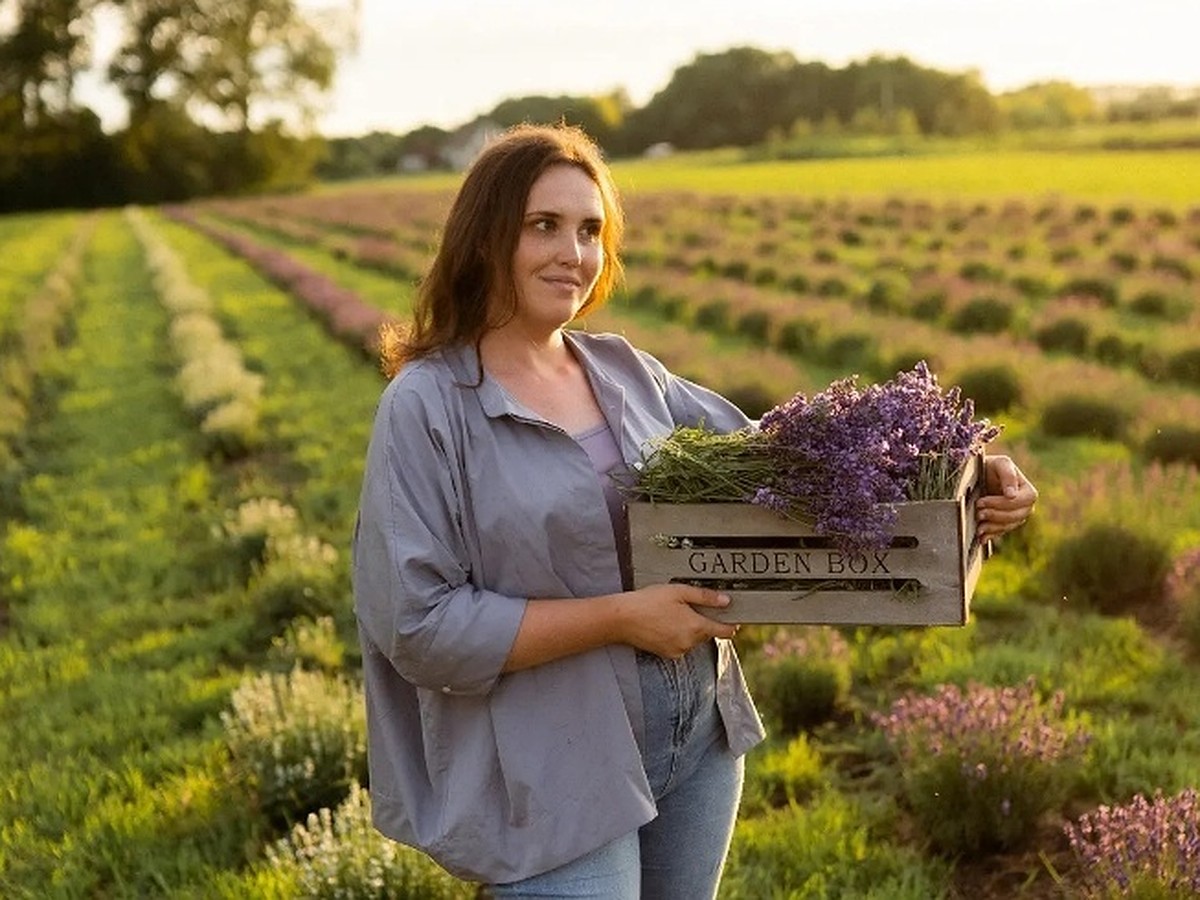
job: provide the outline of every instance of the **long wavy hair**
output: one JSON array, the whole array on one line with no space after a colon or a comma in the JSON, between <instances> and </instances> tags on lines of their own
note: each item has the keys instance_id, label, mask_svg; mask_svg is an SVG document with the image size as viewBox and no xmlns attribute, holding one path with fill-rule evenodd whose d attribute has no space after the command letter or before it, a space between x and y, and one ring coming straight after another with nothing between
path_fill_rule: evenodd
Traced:
<instances>
[{"instance_id":1,"label":"long wavy hair","mask_svg":"<svg viewBox=\"0 0 1200 900\"><path fill-rule=\"evenodd\" d=\"M624 273L619 254L624 227L624 215L616 185L598 147L584 131L572 125L521 125L512 127L490 143L470 167L447 216L438 249L427 275L421 282L410 323L386 323L380 333L380 354L385 375L394 376L406 362L421 358L442 347L462 343L478 344L485 332L514 316L518 299L512 266L530 190L539 177L553 165L573 165L585 172L599 189L605 215L600 237L604 261L597 282L576 317L582 317L606 303Z\"/></svg>"}]
</instances>

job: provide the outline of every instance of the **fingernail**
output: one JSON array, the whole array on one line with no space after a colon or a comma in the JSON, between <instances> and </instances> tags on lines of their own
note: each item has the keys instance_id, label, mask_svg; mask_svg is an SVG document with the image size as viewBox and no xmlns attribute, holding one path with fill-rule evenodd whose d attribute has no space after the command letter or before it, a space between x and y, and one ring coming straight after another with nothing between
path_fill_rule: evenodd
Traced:
<instances>
[{"instance_id":1,"label":"fingernail","mask_svg":"<svg viewBox=\"0 0 1200 900\"><path fill-rule=\"evenodd\" d=\"M1006 487L1004 492L1005 496L1011 498L1016 496L1018 492L1016 486L1009 485L1011 486Z\"/></svg>"},{"instance_id":2,"label":"fingernail","mask_svg":"<svg viewBox=\"0 0 1200 900\"><path fill-rule=\"evenodd\" d=\"M725 593L718 593L717 598L718 603L723 606L729 604L731 600L730 596Z\"/></svg>"}]
</instances>

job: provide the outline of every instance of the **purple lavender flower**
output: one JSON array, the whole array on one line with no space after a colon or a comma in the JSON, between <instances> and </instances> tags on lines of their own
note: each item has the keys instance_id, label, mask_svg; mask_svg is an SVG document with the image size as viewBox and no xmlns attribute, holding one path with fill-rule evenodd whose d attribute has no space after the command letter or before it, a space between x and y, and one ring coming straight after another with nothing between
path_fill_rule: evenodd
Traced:
<instances>
[{"instance_id":1,"label":"purple lavender flower","mask_svg":"<svg viewBox=\"0 0 1200 900\"><path fill-rule=\"evenodd\" d=\"M1044 701L1039 698L1033 678L1019 686L1003 687L941 685L931 696L907 695L898 699L887 713L872 717L894 748L901 766L906 800L935 845L952 854L991 848L1012 848L1027 840L1035 823L1065 797L1071 768L1080 760L1089 742L1088 735L1062 718L1063 696L1059 693Z\"/></svg>"},{"instance_id":2,"label":"purple lavender flower","mask_svg":"<svg viewBox=\"0 0 1200 900\"><path fill-rule=\"evenodd\" d=\"M1161 791L1156 791L1152 800L1140 794L1122 806L1101 806L1064 828L1072 849L1083 865L1087 896L1111 896L1117 891L1123 892L1135 886L1145 890L1157 887L1156 896L1200 896L1200 794L1194 789L1188 789L1170 798L1164 798Z\"/></svg>"},{"instance_id":3,"label":"purple lavender flower","mask_svg":"<svg viewBox=\"0 0 1200 900\"><path fill-rule=\"evenodd\" d=\"M800 510L813 517L815 530L835 537L849 549L878 548L889 544L898 501L946 495L944 485L930 489L921 484L931 462L935 462L952 480L970 454L980 449L1000 431L985 420L975 422L972 401L962 399L957 386L944 394L926 364L920 361L911 371L901 373L888 382L860 390L854 377L838 380L810 399L800 393L763 415L760 425L780 463L776 480L756 493L752 502L784 512Z\"/></svg>"}]
</instances>

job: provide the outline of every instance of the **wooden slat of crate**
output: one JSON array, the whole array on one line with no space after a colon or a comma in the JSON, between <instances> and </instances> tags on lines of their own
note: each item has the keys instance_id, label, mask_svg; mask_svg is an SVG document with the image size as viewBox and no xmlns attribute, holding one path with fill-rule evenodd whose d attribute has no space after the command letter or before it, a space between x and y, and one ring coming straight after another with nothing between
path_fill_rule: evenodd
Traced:
<instances>
[{"instance_id":1,"label":"wooden slat of crate","mask_svg":"<svg viewBox=\"0 0 1200 900\"><path fill-rule=\"evenodd\" d=\"M916 539L915 547L898 547L851 562L834 550L780 551L776 545L783 539L813 537L812 528L751 504L681 504L629 503L629 516L635 587L670 581L718 580L733 602L725 610L703 610L724 621L827 624L962 625L968 620L969 602L982 567L983 549L975 543L974 499L981 472L977 469L964 483L958 500L899 503L895 536ZM705 538L748 539L763 537L762 546L740 539L737 549L700 547ZM805 585L763 590L755 586L765 578L779 580L803 579ZM874 579L874 585L852 589L835 589L831 583L849 578ZM892 586L897 580L918 583L920 588L897 590ZM667 540L692 541L692 546L670 547ZM801 557L777 558L776 553L804 552Z\"/></svg>"}]
</instances>

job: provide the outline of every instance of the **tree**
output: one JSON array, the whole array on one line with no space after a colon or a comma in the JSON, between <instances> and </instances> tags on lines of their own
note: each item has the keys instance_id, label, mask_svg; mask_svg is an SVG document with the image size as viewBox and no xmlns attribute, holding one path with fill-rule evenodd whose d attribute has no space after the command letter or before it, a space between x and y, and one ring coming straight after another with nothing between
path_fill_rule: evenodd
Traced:
<instances>
[{"instance_id":1,"label":"tree","mask_svg":"<svg viewBox=\"0 0 1200 900\"><path fill-rule=\"evenodd\" d=\"M680 148L695 149L725 146L749 146L763 141L772 130L787 129L805 108L806 95L797 76L798 62L789 52L769 52L751 47L736 47L723 52L698 55L689 63L676 70L667 86L653 97L647 105L630 116L630 148L639 150L659 141L667 141Z\"/></svg>"},{"instance_id":2,"label":"tree","mask_svg":"<svg viewBox=\"0 0 1200 900\"><path fill-rule=\"evenodd\" d=\"M1000 94L998 101L1006 122L1016 129L1047 128L1060 128L1098 119L1097 103L1088 91L1064 81L1049 81L1031 84L1018 90Z\"/></svg>"},{"instance_id":3,"label":"tree","mask_svg":"<svg viewBox=\"0 0 1200 900\"><path fill-rule=\"evenodd\" d=\"M623 91L606 95L594 96L527 96L503 101L482 117L506 128L524 122L551 124L562 121L581 128L603 147L609 147L623 123L625 114L631 105Z\"/></svg>"},{"instance_id":4,"label":"tree","mask_svg":"<svg viewBox=\"0 0 1200 900\"><path fill-rule=\"evenodd\" d=\"M313 22L300 13L293 0L116 0L126 10L127 36L108 73L130 103L132 120L156 102L167 101L186 109L193 117L213 127L245 133L272 120L283 120L302 130L310 126L317 101L332 82L336 61L335 51Z\"/></svg>"},{"instance_id":5,"label":"tree","mask_svg":"<svg viewBox=\"0 0 1200 900\"><path fill-rule=\"evenodd\" d=\"M88 28L90 24L89 14L97 0L18 0L9 8L15 19L13 30L0 41L0 93L17 98L21 122L32 127L75 108L74 89L78 72L87 65L90 53Z\"/></svg>"},{"instance_id":6,"label":"tree","mask_svg":"<svg viewBox=\"0 0 1200 900\"><path fill-rule=\"evenodd\" d=\"M846 123L862 117L859 110L872 109L878 112L877 120L885 130L894 131L898 126L896 119L902 109L910 110L923 134L960 134L996 130L1000 117L998 106L975 72L949 73L921 66L904 57L887 57L876 55L864 61L851 63L837 73L831 101L840 119Z\"/></svg>"},{"instance_id":7,"label":"tree","mask_svg":"<svg viewBox=\"0 0 1200 900\"><path fill-rule=\"evenodd\" d=\"M235 131L249 132L256 112L261 114L263 122L289 118L306 128L311 124L317 97L331 86L335 65L335 53L313 24L299 13L293 0L199 0L206 13L202 27L195 35L204 53L192 73L196 99L202 99L221 113Z\"/></svg>"}]
</instances>

